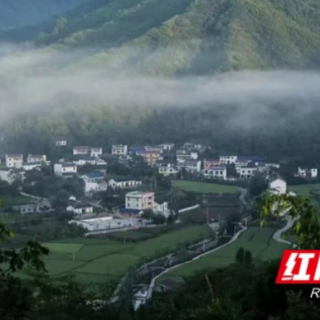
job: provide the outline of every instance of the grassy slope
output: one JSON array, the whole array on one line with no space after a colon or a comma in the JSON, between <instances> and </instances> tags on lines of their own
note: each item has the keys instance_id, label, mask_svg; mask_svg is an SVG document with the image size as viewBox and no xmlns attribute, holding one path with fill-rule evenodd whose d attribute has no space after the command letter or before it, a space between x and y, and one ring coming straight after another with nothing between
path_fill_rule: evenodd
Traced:
<instances>
[{"instance_id":1,"label":"grassy slope","mask_svg":"<svg viewBox=\"0 0 320 320\"><path fill-rule=\"evenodd\" d=\"M261 261L278 258L280 258L283 250L288 248L287 245L278 243L272 239L275 230L271 228L265 228L261 229L255 228L251 228L243 233L237 241L213 253L178 268L174 269L163 276L158 280L179 276L190 276L200 271L213 269L226 266L235 262L236 251L241 247L247 250L251 251L254 259Z\"/></svg>"}]
</instances>

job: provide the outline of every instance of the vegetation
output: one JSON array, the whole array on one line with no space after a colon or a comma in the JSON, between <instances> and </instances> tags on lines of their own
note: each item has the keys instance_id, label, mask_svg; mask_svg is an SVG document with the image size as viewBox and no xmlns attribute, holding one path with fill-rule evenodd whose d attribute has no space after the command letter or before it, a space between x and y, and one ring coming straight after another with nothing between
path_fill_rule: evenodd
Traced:
<instances>
[{"instance_id":1,"label":"vegetation","mask_svg":"<svg viewBox=\"0 0 320 320\"><path fill-rule=\"evenodd\" d=\"M184 191L190 192L201 193L236 193L240 192L238 188L239 187L229 185L217 184L201 182L188 181L180 180L173 180L172 185L176 188L178 188Z\"/></svg>"},{"instance_id":2,"label":"vegetation","mask_svg":"<svg viewBox=\"0 0 320 320\"><path fill-rule=\"evenodd\" d=\"M289 245L280 244L271 238L276 230L272 228L265 228L261 229L257 228L250 228L243 232L238 240L229 245L203 257L185 265L175 269L165 274L162 279L166 279L166 277L184 277L193 276L194 274L211 270L228 266L234 262L237 251L241 247L246 250L251 252L252 256L255 261L266 261L280 258L283 250L289 248Z\"/></svg>"},{"instance_id":3,"label":"vegetation","mask_svg":"<svg viewBox=\"0 0 320 320\"><path fill-rule=\"evenodd\" d=\"M23 26L28 25L35 25L41 22L43 22L55 15L60 14L73 8L85 1L86 0L71 0L67 1L59 0L14 0L10 1L2 0L0 2L1 9L0 16L0 29L4 29Z\"/></svg>"},{"instance_id":4,"label":"vegetation","mask_svg":"<svg viewBox=\"0 0 320 320\"><path fill-rule=\"evenodd\" d=\"M153 235L144 240L138 237L144 232L125 231L119 232L118 236L112 237L113 240L105 240L93 238L75 238L68 240L64 240L43 244L50 249L51 253L45 260L46 266L50 275L57 277L73 274L79 281L104 283L107 279L119 280L129 269L137 266L142 263L163 255L174 251L180 246L184 244L191 244L207 237L210 228L206 226L190 226L171 230L163 234L158 231L162 229L155 230ZM140 241L133 244L133 240Z\"/></svg>"}]
</instances>

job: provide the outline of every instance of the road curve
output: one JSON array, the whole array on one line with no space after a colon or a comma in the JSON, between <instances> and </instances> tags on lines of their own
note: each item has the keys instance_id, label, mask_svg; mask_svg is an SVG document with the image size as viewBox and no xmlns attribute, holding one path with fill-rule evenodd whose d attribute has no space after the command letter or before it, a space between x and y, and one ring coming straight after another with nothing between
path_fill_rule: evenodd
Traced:
<instances>
[{"instance_id":1,"label":"road curve","mask_svg":"<svg viewBox=\"0 0 320 320\"><path fill-rule=\"evenodd\" d=\"M178 264L166 269L162 272L153 278L149 286L148 291L148 299L152 297L153 290L155 286L155 283L159 277L160 277L164 274L174 269L190 263L202 257L212 253L221 249L232 243L238 239L242 232L243 232L248 229L246 228L248 227L244 227L236 233L231 239L231 240L224 244L220 246L206 252L197 256L192 259L182 263Z\"/></svg>"}]
</instances>

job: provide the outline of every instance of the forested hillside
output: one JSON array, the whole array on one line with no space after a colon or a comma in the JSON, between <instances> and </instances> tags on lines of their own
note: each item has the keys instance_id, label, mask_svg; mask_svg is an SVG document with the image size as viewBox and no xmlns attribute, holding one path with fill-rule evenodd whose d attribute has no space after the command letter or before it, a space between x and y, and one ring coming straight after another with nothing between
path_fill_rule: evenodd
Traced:
<instances>
[{"instance_id":1,"label":"forested hillside","mask_svg":"<svg viewBox=\"0 0 320 320\"><path fill-rule=\"evenodd\" d=\"M41 22L43 22L55 15L60 14L67 11L72 9L86 0L0 0L0 29L19 27L27 25L35 25Z\"/></svg>"},{"instance_id":2,"label":"forested hillside","mask_svg":"<svg viewBox=\"0 0 320 320\"><path fill-rule=\"evenodd\" d=\"M210 73L227 70L281 68L287 67L296 68L317 65L317 55L320 50L320 3L316 0L266 0L260 1L238 0L177 0L173 1L167 0L92 0L70 12L41 25L36 28L17 30L13 33L1 35L6 39L10 38L34 40L40 45L45 45L58 43L66 48L80 48L91 46L96 48L97 53L87 59L91 63L101 65L109 61L113 55L122 55L125 61L135 61L135 69L170 75L184 73ZM139 52L127 52L127 46L137 47ZM115 47L119 49L110 53L104 50ZM141 60L141 49L144 54Z\"/></svg>"},{"instance_id":3,"label":"forested hillside","mask_svg":"<svg viewBox=\"0 0 320 320\"><path fill-rule=\"evenodd\" d=\"M27 112L3 124L1 130L4 137L4 149L14 152L51 152L54 136L66 135L71 143L109 146L113 143L156 143L165 141L182 142L188 140L205 141L213 145L217 152L236 152L246 154L260 154L268 158L292 158L320 164L318 129L320 125L317 103L319 96L316 88L317 80L305 82L311 77L301 71L320 67L320 2L316 0L263 0L259 1L241 0L91 0L60 16L34 27L18 29L2 33L0 39L8 41L33 40L37 47L28 54L10 57L0 61L3 117L18 109ZM226 81L221 86L215 76L225 71L240 71L246 69L261 70L294 69L300 72L295 79L288 75L283 78L277 74L244 77L245 85L239 80L235 83ZM292 81L293 85L283 97L281 85ZM203 83L197 80L198 75L207 77ZM172 85L171 79L178 82ZM24 72L27 76L19 78Z\"/></svg>"}]
</instances>

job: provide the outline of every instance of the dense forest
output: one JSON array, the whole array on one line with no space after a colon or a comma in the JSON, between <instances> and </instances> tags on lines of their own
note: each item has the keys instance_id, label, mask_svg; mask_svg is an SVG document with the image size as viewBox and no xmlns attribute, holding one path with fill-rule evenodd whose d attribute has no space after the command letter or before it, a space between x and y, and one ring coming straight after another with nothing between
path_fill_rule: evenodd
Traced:
<instances>
[{"instance_id":1,"label":"dense forest","mask_svg":"<svg viewBox=\"0 0 320 320\"><path fill-rule=\"evenodd\" d=\"M39 23L43 22L52 17L72 9L78 5L84 2L86 0L67 0L69 1L61 0L0 0L0 30L5 29L25 26L26 25L36 25Z\"/></svg>"},{"instance_id":2,"label":"dense forest","mask_svg":"<svg viewBox=\"0 0 320 320\"><path fill-rule=\"evenodd\" d=\"M39 46L52 45L60 49L81 48L90 47L95 49L90 54L76 63L77 67L87 64L102 66L115 56L121 56L126 61L135 61L134 70L146 70L150 73L172 75L184 73L201 74L227 70L314 67L319 65L320 37L320 9L318 0L266 0L262 1L208 0L195 1L191 0L153 0L149 1L133 0L91 0L71 11L38 26L27 28L16 29L0 35L5 41L34 41ZM137 52L127 52L127 46L137 48ZM109 53L109 48L118 48Z\"/></svg>"}]
</instances>

